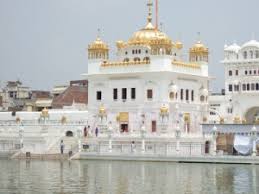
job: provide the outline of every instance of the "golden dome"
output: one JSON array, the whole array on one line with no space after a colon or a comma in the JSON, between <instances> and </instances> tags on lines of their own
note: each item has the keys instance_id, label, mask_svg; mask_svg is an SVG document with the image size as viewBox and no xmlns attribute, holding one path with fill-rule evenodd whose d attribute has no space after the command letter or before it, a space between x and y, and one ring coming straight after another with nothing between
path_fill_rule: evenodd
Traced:
<instances>
[{"instance_id":1,"label":"golden dome","mask_svg":"<svg viewBox=\"0 0 259 194\"><path fill-rule=\"evenodd\" d=\"M179 49L179 50L183 48L183 43L179 41L178 40L175 44L176 48Z\"/></svg>"},{"instance_id":2,"label":"golden dome","mask_svg":"<svg viewBox=\"0 0 259 194\"><path fill-rule=\"evenodd\" d=\"M169 108L164 105L162 105L162 107L160 109L160 114L167 114L169 110L167 109Z\"/></svg>"},{"instance_id":3,"label":"golden dome","mask_svg":"<svg viewBox=\"0 0 259 194\"><path fill-rule=\"evenodd\" d=\"M190 52L204 52L208 53L208 49L201 41L197 41L191 49L190 47Z\"/></svg>"},{"instance_id":4,"label":"golden dome","mask_svg":"<svg viewBox=\"0 0 259 194\"><path fill-rule=\"evenodd\" d=\"M121 49L125 47L126 45L126 43L124 41L120 40L116 42L116 45L118 49Z\"/></svg>"},{"instance_id":5,"label":"golden dome","mask_svg":"<svg viewBox=\"0 0 259 194\"><path fill-rule=\"evenodd\" d=\"M164 33L154 27L150 21L146 26L146 27L134 33L132 37L129 39L128 44L131 45L148 45L146 46L155 45L164 45L173 46L173 43L171 39Z\"/></svg>"},{"instance_id":6,"label":"golden dome","mask_svg":"<svg viewBox=\"0 0 259 194\"><path fill-rule=\"evenodd\" d=\"M105 115L106 114L106 110L104 106L102 104L99 109L99 114L101 115Z\"/></svg>"},{"instance_id":7,"label":"golden dome","mask_svg":"<svg viewBox=\"0 0 259 194\"><path fill-rule=\"evenodd\" d=\"M88 49L91 50L109 50L109 49L108 45L104 42L98 37L97 38L93 43L88 46Z\"/></svg>"}]
</instances>

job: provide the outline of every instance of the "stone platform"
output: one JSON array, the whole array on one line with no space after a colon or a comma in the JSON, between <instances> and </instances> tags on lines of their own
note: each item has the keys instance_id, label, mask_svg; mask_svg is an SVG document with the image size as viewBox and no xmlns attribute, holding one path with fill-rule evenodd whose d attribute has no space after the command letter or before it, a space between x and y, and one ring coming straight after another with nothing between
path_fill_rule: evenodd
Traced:
<instances>
[{"instance_id":1,"label":"stone platform","mask_svg":"<svg viewBox=\"0 0 259 194\"><path fill-rule=\"evenodd\" d=\"M137 154L128 155L118 154L105 154L83 153L77 153L70 159L85 160L107 160L128 161L140 161L161 162L167 162L188 163L214 163L235 164L254 164L259 165L259 156L254 157L250 156L213 156L209 155L201 156L171 156L159 155Z\"/></svg>"}]
</instances>

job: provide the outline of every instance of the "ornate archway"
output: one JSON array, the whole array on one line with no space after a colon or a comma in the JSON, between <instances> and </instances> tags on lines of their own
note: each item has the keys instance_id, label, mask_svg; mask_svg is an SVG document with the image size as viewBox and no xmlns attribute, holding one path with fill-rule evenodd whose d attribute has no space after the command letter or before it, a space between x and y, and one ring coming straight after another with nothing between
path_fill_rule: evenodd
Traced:
<instances>
[{"instance_id":1,"label":"ornate archway","mask_svg":"<svg viewBox=\"0 0 259 194\"><path fill-rule=\"evenodd\" d=\"M74 135L72 131L66 131L66 137L73 137Z\"/></svg>"},{"instance_id":2,"label":"ornate archway","mask_svg":"<svg viewBox=\"0 0 259 194\"><path fill-rule=\"evenodd\" d=\"M253 124L257 122L255 121L259 121L259 107L253 107L249 109L248 109L245 115L246 123L251 124Z\"/></svg>"}]
</instances>

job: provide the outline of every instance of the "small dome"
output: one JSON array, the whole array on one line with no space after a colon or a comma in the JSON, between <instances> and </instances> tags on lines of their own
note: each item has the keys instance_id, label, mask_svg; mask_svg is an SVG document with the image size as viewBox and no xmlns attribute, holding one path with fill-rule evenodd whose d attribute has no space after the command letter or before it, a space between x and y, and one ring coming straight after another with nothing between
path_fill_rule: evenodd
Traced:
<instances>
[{"instance_id":1,"label":"small dome","mask_svg":"<svg viewBox=\"0 0 259 194\"><path fill-rule=\"evenodd\" d=\"M242 47L242 48L247 47L255 47L259 48L259 42L255 40L251 40L251 41L245 43Z\"/></svg>"},{"instance_id":2,"label":"small dome","mask_svg":"<svg viewBox=\"0 0 259 194\"><path fill-rule=\"evenodd\" d=\"M163 114L167 114L169 110L167 106L164 104L163 104L160 109L160 113Z\"/></svg>"},{"instance_id":3,"label":"small dome","mask_svg":"<svg viewBox=\"0 0 259 194\"><path fill-rule=\"evenodd\" d=\"M179 41L178 40L175 44L177 49L179 49L179 50L183 48L183 43Z\"/></svg>"},{"instance_id":4,"label":"small dome","mask_svg":"<svg viewBox=\"0 0 259 194\"><path fill-rule=\"evenodd\" d=\"M126 43L124 41L120 40L116 42L116 45L118 49L121 49L125 47L126 45Z\"/></svg>"},{"instance_id":5,"label":"small dome","mask_svg":"<svg viewBox=\"0 0 259 194\"><path fill-rule=\"evenodd\" d=\"M139 31L135 32L128 42L129 45L151 45L158 44L172 46L173 44L172 40L164 33L157 29L149 22L144 29L142 29Z\"/></svg>"},{"instance_id":6,"label":"small dome","mask_svg":"<svg viewBox=\"0 0 259 194\"><path fill-rule=\"evenodd\" d=\"M108 45L104 42L98 37L95 41L88 46L88 49L91 50L109 50L109 49Z\"/></svg>"},{"instance_id":7,"label":"small dome","mask_svg":"<svg viewBox=\"0 0 259 194\"><path fill-rule=\"evenodd\" d=\"M102 104L99 109L99 114L104 115L106 114L106 110L104 106Z\"/></svg>"},{"instance_id":8,"label":"small dome","mask_svg":"<svg viewBox=\"0 0 259 194\"><path fill-rule=\"evenodd\" d=\"M239 51L241 47L235 43L229 46L226 46L224 49L224 51L228 51L238 53L238 51Z\"/></svg>"},{"instance_id":9,"label":"small dome","mask_svg":"<svg viewBox=\"0 0 259 194\"><path fill-rule=\"evenodd\" d=\"M208 53L208 49L201 41L197 41L194 45L194 46L190 48L190 52L204 52Z\"/></svg>"}]
</instances>

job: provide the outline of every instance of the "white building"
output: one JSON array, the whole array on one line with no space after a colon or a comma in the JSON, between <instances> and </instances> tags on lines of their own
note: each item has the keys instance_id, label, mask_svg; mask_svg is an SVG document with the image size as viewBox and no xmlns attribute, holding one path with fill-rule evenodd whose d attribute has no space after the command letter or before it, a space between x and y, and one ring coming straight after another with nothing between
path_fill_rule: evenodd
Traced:
<instances>
[{"instance_id":1,"label":"white building","mask_svg":"<svg viewBox=\"0 0 259 194\"><path fill-rule=\"evenodd\" d=\"M24 105L26 100L30 98L31 91L29 87L24 87L20 81L8 81L3 89L1 89L0 94L0 95L2 99L2 109L6 111L6 110L11 109L22 109Z\"/></svg>"},{"instance_id":2,"label":"white building","mask_svg":"<svg viewBox=\"0 0 259 194\"><path fill-rule=\"evenodd\" d=\"M210 122L218 122L233 123L255 123L259 115L259 48L259 44L256 40L252 40L240 46L235 43L229 46L225 45L224 52L224 60L221 62L224 64L225 72L225 95L213 95L209 97L210 109Z\"/></svg>"},{"instance_id":3,"label":"white building","mask_svg":"<svg viewBox=\"0 0 259 194\"><path fill-rule=\"evenodd\" d=\"M200 123L207 120L208 106L208 84L209 80L208 69L208 57L209 51L199 40L189 50L189 62L184 62L181 57L183 45L180 41L173 42L167 35L152 24L152 12L151 14L152 3L148 3L149 11L146 26L132 35L128 41L117 41L117 57L115 61L109 60L109 47L98 37L88 48L88 71L85 76L89 83L89 91L88 108L90 116L91 126L99 126L104 131L108 123L121 132L131 132L140 130L143 124L148 132L169 133L174 131L178 122L182 132L191 133L195 133L200 130Z\"/></svg>"}]
</instances>

